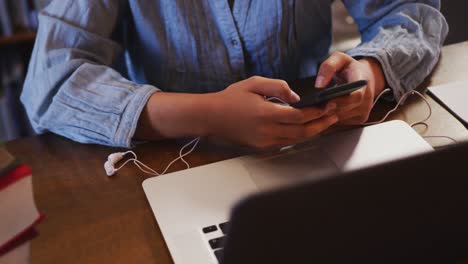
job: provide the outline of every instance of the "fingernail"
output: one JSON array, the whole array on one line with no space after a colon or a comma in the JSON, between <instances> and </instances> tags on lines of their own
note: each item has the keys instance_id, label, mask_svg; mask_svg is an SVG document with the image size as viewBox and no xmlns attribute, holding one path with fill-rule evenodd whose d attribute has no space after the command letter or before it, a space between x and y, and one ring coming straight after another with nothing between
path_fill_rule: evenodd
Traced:
<instances>
[{"instance_id":1,"label":"fingernail","mask_svg":"<svg viewBox=\"0 0 468 264\"><path fill-rule=\"evenodd\" d=\"M298 94L291 90L291 94L294 101L295 102L301 101L300 100L300 96Z\"/></svg>"},{"instance_id":2,"label":"fingernail","mask_svg":"<svg viewBox=\"0 0 468 264\"><path fill-rule=\"evenodd\" d=\"M322 76L318 76L316 80L315 86L318 88L323 88L325 86L324 81L325 83L325 78Z\"/></svg>"}]
</instances>

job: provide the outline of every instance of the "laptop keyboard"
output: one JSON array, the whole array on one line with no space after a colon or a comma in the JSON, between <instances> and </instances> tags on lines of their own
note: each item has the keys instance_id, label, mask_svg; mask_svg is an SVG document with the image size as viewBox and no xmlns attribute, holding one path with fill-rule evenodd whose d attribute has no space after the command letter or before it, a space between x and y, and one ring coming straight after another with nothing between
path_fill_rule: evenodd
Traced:
<instances>
[{"instance_id":1,"label":"laptop keyboard","mask_svg":"<svg viewBox=\"0 0 468 264\"><path fill-rule=\"evenodd\" d=\"M217 226L215 225L207 227L206 227L202 229L203 233L205 233L205 234L213 232L218 230Z\"/></svg>"},{"instance_id":2,"label":"laptop keyboard","mask_svg":"<svg viewBox=\"0 0 468 264\"><path fill-rule=\"evenodd\" d=\"M225 236L227 233L228 226L229 222L225 222L218 225L214 225L208 226L202 229L203 234L209 234L216 231L221 230L223 236L218 237L211 239L208 240L208 243L214 254L219 263L220 262L222 257L225 238Z\"/></svg>"}]
</instances>

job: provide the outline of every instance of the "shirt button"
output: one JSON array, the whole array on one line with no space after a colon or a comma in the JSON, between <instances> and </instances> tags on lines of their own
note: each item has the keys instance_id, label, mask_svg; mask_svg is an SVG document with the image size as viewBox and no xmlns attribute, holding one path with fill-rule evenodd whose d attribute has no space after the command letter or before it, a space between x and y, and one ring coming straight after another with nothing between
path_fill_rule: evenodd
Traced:
<instances>
[{"instance_id":1,"label":"shirt button","mask_svg":"<svg viewBox=\"0 0 468 264\"><path fill-rule=\"evenodd\" d=\"M231 43L233 46L237 46L238 45L238 41L236 39L232 39L231 42Z\"/></svg>"}]
</instances>

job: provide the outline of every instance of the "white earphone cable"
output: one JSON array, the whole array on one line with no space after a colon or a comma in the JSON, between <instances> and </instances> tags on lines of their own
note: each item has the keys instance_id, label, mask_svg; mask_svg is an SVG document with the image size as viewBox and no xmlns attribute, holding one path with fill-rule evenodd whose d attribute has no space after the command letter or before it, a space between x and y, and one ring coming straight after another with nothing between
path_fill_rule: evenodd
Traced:
<instances>
[{"instance_id":1,"label":"white earphone cable","mask_svg":"<svg viewBox=\"0 0 468 264\"><path fill-rule=\"evenodd\" d=\"M121 154L124 156L128 154L132 154L134 157L134 158L126 160L122 165L115 169L115 171L117 171L121 169L128 163L132 161L137 159L137 156L135 152L131 151L128 151Z\"/></svg>"},{"instance_id":2,"label":"white earphone cable","mask_svg":"<svg viewBox=\"0 0 468 264\"><path fill-rule=\"evenodd\" d=\"M181 160L189 170L190 165L184 158L193 152L199 143L201 138L199 137L192 140L181 148L179 151L179 156L168 164L162 173L159 173L143 163L144 162L139 161L136 153L132 151L128 151L120 153L115 153L110 155L107 162L104 165L107 175L111 176L121 169L126 165L131 162L143 172L150 175L157 176L165 174L176 161ZM364 123L363 125L373 125L382 123L394 112L398 109L403 102L411 95L416 94L425 102L429 110L428 116L422 120L409 125L413 128L418 125L424 125L428 126L425 122L431 118L432 114L432 108L426 98L422 94L417 91L409 91L402 96L395 107L388 112L386 114L381 120L373 122ZM372 108L374 108L381 97L385 94L391 91L391 89L386 89L378 95L374 101ZM265 97L265 100L270 101L277 101L284 105L290 105L278 97ZM130 154L134 156L122 163L118 168L114 168L115 164L121 160L124 156ZM443 138L448 139L458 144L458 141L448 136L423 136L423 138ZM184 153L184 150L192 145L192 146L188 151ZM111 158L114 154L116 156Z\"/></svg>"},{"instance_id":3,"label":"white earphone cable","mask_svg":"<svg viewBox=\"0 0 468 264\"><path fill-rule=\"evenodd\" d=\"M280 104L285 106L289 106L290 104L277 97L266 97L265 99L266 101L270 101L271 102L276 101L280 102Z\"/></svg>"},{"instance_id":4,"label":"white earphone cable","mask_svg":"<svg viewBox=\"0 0 468 264\"><path fill-rule=\"evenodd\" d=\"M443 138L448 139L454 143L455 143L455 144L459 142L455 139L451 137L447 136L424 136L422 137L426 139L435 138Z\"/></svg>"},{"instance_id":5,"label":"white earphone cable","mask_svg":"<svg viewBox=\"0 0 468 264\"><path fill-rule=\"evenodd\" d=\"M200 141L200 137L194 139L182 147L179 152L179 156L168 164L162 173L159 173L140 161L139 161L136 153L132 151L122 152L124 153L120 153L122 158L126 155L131 154L133 157L127 160L121 165L117 168L113 169L108 175L109 176L113 175L114 173L118 171L131 162L143 172L147 174L155 176L159 176L165 174L170 168L174 163L180 160L186 165L188 170L190 168L190 164L183 158L185 157L193 152ZM192 146L185 154L184 151L185 149L190 146L191 144ZM116 164L111 163L112 166ZM115 163L120 160L116 160Z\"/></svg>"},{"instance_id":6,"label":"white earphone cable","mask_svg":"<svg viewBox=\"0 0 468 264\"><path fill-rule=\"evenodd\" d=\"M409 124L412 128L419 125L424 125L428 127L428 126L425 122L429 120L432 116L432 108L431 106L425 97L419 92L414 90L408 92L403 95L395 107L388 112L381 120L374 122L370 122L362 124L365 125L372 125L379 124L385 121L390 115L391 114L396 111L405 100L411 95L415 94L417 95L424 101L428 108L428 116L422 120ZM458 143L458 141L451 137L447 136L421 136L424 138L443 138L448 139L454 142L454 143ZM374 108L380 98L386 93L392 90L386 89L380 93L376 98L375 100L372 108Z\"/></svg>"},{"instance_id":7,"label":"white earphone cable","mask_svg":"<svg viewBox=\"0 0 468 264\"><path fill-rule=\"evenodd\" d=\"M418 125L423 124L428 125L425 122L429 120L431 118L432 114L432 108L426 98L420 93L416 91L414 91L414 94L418 95L426 104L428 108L429 112L427 117L421 121L410 124L410 126L414 128L414 127Z\"/></svg>"},{"instance_id":8,"label":"white earphone cable","mask_svg":"<svg viewBox=\"0 0 468 264\"><path fill-rule=\"evenodd\" d=\"M389 111L383 118L378 121L364 123L363 125L367 126L368 125L372 125L379 124L385 121L391 114L397 110L400 106L407 98L413 91L406 93L401 97L396 106ZM383 91L378 95L374 101L372 108L373 109L376 105L381 97L391 89L386 89Z\"/></svg>"},{"instance_id":9,"label":"white earphone cable","mask_svg":"<svg viewBox=\"0 0 468 264\"><path fill-rule=\"evenodd\" d=\"M428 126L425 122L429 120L432 116L432 107L424 96L419 92L414 90L406 93L402 96L395 107L388 112L386 114L381 120L373 122L364 123L363 125L372 125L379 124L385 121L392 113L396 111L409 96L415 94L417 95L424 101L428 108L428 116L422 120L409 124L413 128L418 125L422 124ZM375 99L372 108L373 109L381 98L383 96L387 93L392 91L391 89L387 88L380 93ZM423 138L445 138L450 140L458 144L458 141L448 136L423 136ZM290 105L281 99L276 97L270 97L265 99L268 101L277 101L284 105Z\"/></svg>"}]
</instances>

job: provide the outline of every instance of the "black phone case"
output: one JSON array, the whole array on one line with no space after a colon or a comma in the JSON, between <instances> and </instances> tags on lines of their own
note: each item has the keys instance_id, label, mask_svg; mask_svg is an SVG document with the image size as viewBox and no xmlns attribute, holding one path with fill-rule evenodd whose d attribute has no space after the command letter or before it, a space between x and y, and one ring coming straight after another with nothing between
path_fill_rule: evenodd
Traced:
<instances>
[{"instance_id":1,"label":"black phone case","mask_svg":"<svg viewBox=\"0 0 468 264\"><path fill-rule=\"evenodd\" d=\"M315 77L311 77L305 79L297 80L293 82L289 83L291 89L297 93L301 98L299 102L291 104L292 107L298 108L302 108L315 105L321 104L326 102L332 99L337 97L346 95L351 93L367 85L367 81L365 80L339 85L332 83L326 88L315 88Z\"/></svg>"}]
</instances>

